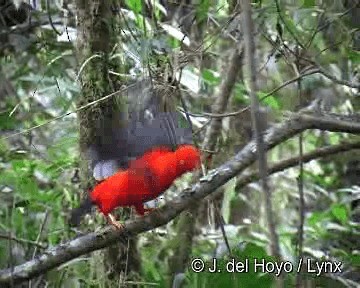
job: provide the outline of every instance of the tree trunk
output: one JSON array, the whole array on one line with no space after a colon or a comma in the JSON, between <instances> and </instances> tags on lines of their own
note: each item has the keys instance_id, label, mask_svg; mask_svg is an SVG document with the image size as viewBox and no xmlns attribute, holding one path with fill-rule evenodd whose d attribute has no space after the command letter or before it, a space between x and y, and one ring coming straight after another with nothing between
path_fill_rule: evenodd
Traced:
<instances>
[{"instance_id":1,"label":"tree trunk","mask_svg":"<svg viewBox=\"0 0 360 288\"><path fill-rule=\"evenodd\" d=\"M77 49L77 56L80 74L79 78L81 85L81 94L78 103L78 107L82 106L99 99L121 88L122 83L120 79L108 73L109 70L120 72L124 69L116 60L109 58L112 49L118 41L116 29L119 25L118 21L111 11L111 1L103 1L77 0L77 26L78 30ZM78 112L80 143L82 182L86 191L94 185L90 171L86 153L87 148L92 142L95 136L95 124L97 119L104 117L108 119L112 119L115 112L126 110L124 98L121 96L117 96L122 101L118 101L113 97L104 101L100 101L89 107ZM137 238L132 238L123 242L112 246L107 249L104 254L105 271L108 271L108 278L118 283L117 278L126 279L126 275L132 275L140 270L140 261L136 245L137 243ZM124 213L129 216L128 211Z\"/></svg>"}]
</instances>

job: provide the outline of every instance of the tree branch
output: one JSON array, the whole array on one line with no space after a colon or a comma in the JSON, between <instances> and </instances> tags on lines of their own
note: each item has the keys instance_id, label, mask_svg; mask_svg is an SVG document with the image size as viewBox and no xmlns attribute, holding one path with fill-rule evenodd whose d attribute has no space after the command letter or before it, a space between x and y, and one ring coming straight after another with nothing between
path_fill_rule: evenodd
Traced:
<instances>
[{"instance_id":1,"label":"tree branch","mask_svg":"<svg viewBox=\"0 0 360 288\"><path fill-rule=\"evenodd\" d=\"M354 82L341 79L339 79L328 72L323 68L318 65L317 66L318 73L322 74L322 75L330 80L335 83L353 88L360 89L360 83L354 81Z\"/></svg>"},{"instance_id":2,"label":"tree branch","mask_svg":"<svg viewBox=\"0 0 360 288\"><path fill-rule=\"evenodd\" d=\"M226 109L230 97L242 64L243 53L241 45L240 47L236 47L229 58L228 68L226 70L225 76L222 81L220 85L213 96L215 102L212 106L212 114L218 115L222 115ZM202 148L212 151L215 150L216 145L218 137L222 127L222 117L213 117L213 118L207 130Z\"/></svg>"},{"instance_id":3,"label":"tree branch","mask_svg":"<svg viewBox=\"0 0 360 288\"><path fill-rule=\"evenodd\" d=\"M118 241L153 229L166 224L195 202L209 195L219 187L227 182L245 169L257 160L256 144L252 140L236 155L228 161L216 169L211 171L207 176L202 178L190 188L184 190L179 197L171 201L166 205L158 209L158 211L139 219L132 220L125 223L126 229L122 231L116 231L108 227L100 231L90 233L54 247L47 250L42 254L29 261L14 267L12 273L11 269L0 270L0 286L8 285L12 279L14 283L18 283L28 280L46 272L82 255L108 246ZM297 113L292 115L286 120L268 129L264 137L264 143L267 151L272 148L304 130L309 129L317 129L326 130L334 132L344 132L356 134L360 134L360 122L354 122L352 116L321 115L320 113L312 114Z\"/></svg>"},{"instance_id":4,"label":"tree branch","mask_svg":"<svg viewBox=\"0 0 360 288\"><path fill-rule=\"evenodd\" d=\"M325 147L319 148L314 151L307 153L302 156L302 162L307 163L311 161L319 158L328 156L356 149L360 149L360 142L353 143L343 143L336 145ZM292 157L288 159L282 160L268 168L268 174L271 175L276 173L298 165L300 156L296 157ZM240 176L237 181L235 190L238 190L243 187L259 179L258 171L254 171L250 173Z\"/></svg>"},{"instance_id":5,"label":"tree branch","mask_svg":"<svg viewBox=\"0 0 360 288\"><path fill-rule=\"evenodd\" d=\"M29 244L34 246L37 247L44 249L47 247L46 245L41 243L37 241L34 241L26 239L16 237L12 235L10 236L11 235L0 234L0 239L12 240L19 243L25 244Z\"/></svg>"},{"instance_id":6,"label":"tree branch","mask_svg":"<svg viewBox=\"0 0 360 288\"><path fill-rule=\"evenodd\" d=\"M255 54L255 43L253 35L253 26L251 5L250 0L244 0L240 2L243 12L243 25L245 48L248 61L248 66L247 64L248 71L251 105L251 121L255 139L258 157L258 169L261 181L261 188L264 195L264 203L270 243L270 248L271 254L280 260L281 256L279 244L279 238L276 230L276 226L272 202L272 192L268 184L267 158L265 145L261 128L260 121L261 117L259 100L256 94L257 90L257 85L256 81L257 77L256 73ZM280 276L277 287L283 287L282 280L282 276Z\"/></svg>"}]
</instances>

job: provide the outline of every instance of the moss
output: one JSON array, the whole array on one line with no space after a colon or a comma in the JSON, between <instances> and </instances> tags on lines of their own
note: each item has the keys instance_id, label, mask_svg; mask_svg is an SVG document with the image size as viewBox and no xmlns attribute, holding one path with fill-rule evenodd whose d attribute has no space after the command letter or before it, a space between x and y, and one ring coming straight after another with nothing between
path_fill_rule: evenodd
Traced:
<instances>
[{"instance_id":1,"label":"moss","mask_svg":"<svg viewBox=\"0 0 360 288\"><path fill-rule=\"evenodd\" d=\"M85 4L84 1L78 0L78 16L78 37L77 50L79 65L82 69L80 76L81 88L81 93L76 106L81 107L90 103L98 100L116 91L120 90L124 83L122 79L107 72L114 71L120 73L124 73L126 68L122 64L119 57L111 57L112 50L116 46L118 38L115 27L119 19L113 16L110 7L112 1L88 1ZM93 141L95 136L97 123L99 119L108 118L112 119L114 112L121 111L126 111L125 99L121 94L103 101L99 101L88 107L78 111L79 132L80 136L79 144L82 162L80 165L81 169L81 177L83 186L87 189L93 186L93 182L87 159L86 151ZM110 273L110 278L120 275L120 272L125 270L123 263L127 261L127 245L120 244L109 248L105 253L104 258L105 269L112 267L114 273ZM131 239L130 248L128 272L135 272L134 275L140 270L140 259L136 246L137 238ZM131 214L127 211L127 217Z\"/></svg>"}]
</instances>

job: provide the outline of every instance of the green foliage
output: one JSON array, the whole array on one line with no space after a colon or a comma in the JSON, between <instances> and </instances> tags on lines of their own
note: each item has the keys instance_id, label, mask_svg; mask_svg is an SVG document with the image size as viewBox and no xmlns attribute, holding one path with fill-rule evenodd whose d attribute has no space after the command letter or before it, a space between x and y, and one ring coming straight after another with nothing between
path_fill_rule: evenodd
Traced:
<instances>
[{"instance_id":1,"label":"green foliage","mask_svg":"<svg viewBox=\"0 0 360 288\"><path fill-rule=\"evenodd\" d=\"M141 12L143 8L142 1L132 0L125 0L126 4L135 14L139 14Z\"/></svg>"},{"instance_id":2,"label":"green foliage","mask_svg":"<svg viewBox=\"0 0 360 288\"><path fill-rule=\"evenodd\" d=\"M347 224L349 220L348 213L348 209L345 205L341 204L333 204L331 208L331 212L335 219L339 221L342 225L346 225L346 222Z\"/></svg>"},{"instance_id":3,"label":"green foliage","mask_svg":"<svg viewBox=\"0 0 360 288\"><path fill-rule=\"evenodd\" d=\"M196 15L197 19L199 22L200 23L206 19L207 19L209 11L209 9L211 5L211 1L209 0L202 0L204 1L200 1L200 3L196 8Z\"/></svg>"},{"instance_id":4,"label":"green foliage","mask_svg":"<svg viewBox=\"0 0 360 288\"><path fill-rule=\"evenodd\" d=\"M237 103L242 104L248 104L250 103L250 99L249 98L247 89L244 84L238 83L236 83L235 88L235 92L234 99Z\"/></svg>"},{"instance_id":5,"label":"green foliage","mask_svg":"<svg viewBox=\"0 0 360 288\"><path fill-rule=\"evenodd\" d=\"M16 265L32 259L35 249L34 242L46 246L57 245L77 236L67 226L69 210L78 205L82 189L75 177L79 161L77 123L74 113L58 119L54 118L74 110L79 91L78 74L90 69L88 83L95 83L91 89L95 98L111 90L98 79L107 71L111 80L128 79L149 70L151 74L174 79L181 66L190 74L189 79L180 81L183 95L192 113L210 112L214 101L212 96L225 76L226 66L223 61L231 50L238 47L242 33L237 14L229 9L230 1L202 1L181 11L165 14L159 1L126 0L118 22L107 19L118 33L119 43L113 47L108 59L96 56L85 63L77 63L72 43L58 42L56 33L48 27L37 27L32 35L33 42L24 52L0 50L6 55L0 61L0 89L5 78L15 92L6 93L0 90L0 234L6 238L0 238L0 269L7 267L12 257ZM307 0L297 2L279 1L278 10L273 1L252 1L256 32L257 77L259 88L257 93L262 105L270 108L273 122L280 122L288 116L282 112L299 110L297 82L267 94L318 62L329 73L343 79L355 79L360 53L354 50L352 40L358 28L350 26L349 13L335 5L330 7L317 1ZM306 204L303 243L305 256L315 260L334 259L343 261L346 271L360 271L359 241L360 225L354 222L349 193L344 193L339 188L354 189L346 182L344 174L348 160L358 159L358 153L345 158L342 154L329 159L321 159L305 164L304 179L304 191ZM225 196L221 203L221 211L226 223L225 228L232 251L231 257L225 253L217 256L218 273L193 273L190 268L191 259L186 265L184 287L274 287L276 275L254 271L254 259L275 260L265 251L269 244L263 198L258 181L236 189L236 178L225 187ZM285 258L296 265L299 218L298 166L269 177L281 251ZM173 222L165 227L138 236L142 267L137 279L151 284L138 287L169 287L169 281L174 275L169 262L179 242ZM65 264L47 274L45 278L49 287L110 287L113 283L107 277L101 252L96 252ZM213 210L209 209L198 217L205 225L197 226L190 257L204 259L206 268L212 267L212 258L223 240L221 229L208 228ZM327 80L317 74L301 79L301 94L305 103L316 99L321 88L334 88L336 99L345 105L334 105L333 110L338 113L355 110L354 91ZM305 153L326 145L336 145L347 139L358 140L353 136L311 130L304 132L303 148ZM239 75L231 96L231 109L238 110L250 104L247 82ZM298 139L294 138L273 149L269 154L271 164L299 154ZM225 135L245 145L243 139L238 140L241 129L251 129L251 124L242 126L236 116L224 118ZM315 287L344 287L346 282L345 273L336 279L323 275L319 277L305 276ZM239 262L249 261L249 272L228 273L225 266L233 260ZM101 216L90 216L81 230L93 231L105 222ZM294 287L296 273L285 274L286 287ZM226 154L217 153L217 163L225 162L232 152L224 149ZM13 250L6 236L10 233L20 241L12 241ZM298 51L301 55L298 72L294 68ZM195 126L198 138L203 137L203 129ZM32 130L9 138L3 138L26 129ZM231 206L236 200L241 203L240 210ZM115 58L121 62L122 67L115 66ZM43 252L43 248L36 247L37 254ZM178 196L169 191L170 198ZM151 10L146 2L152 3Z\"/></svg>"},{"instance_id":6,"label":"green foliage","mask_svg":"<svg viewBox=\"0 0 360 288\"><path fill-rule=\"evenodd\" d=\"M267 95L267 93L259 92L258 95L259 99L263 99L262 102L265 105L275 110L275 111L281 109L281 102L278 97L275 96L277 95L274 95L266 97Z\"/></svg>"},{"instance_id":7,"label":"green foliage","mask_svg":"<svg viewBox=\"0 0 360 288\"><path fill-rule=\"evenodd\" d=\"M221 259L206 261L205 266L205 271L197 273L193 272L190 268L187 272L186 287L255 287L271 287L274 280L273 276L266 273L262 273L260 269L255 266L255 263L259 264L264 260L266 262L272 262L272 258L266 253L264 248L250 243L245 246L244 250L238 249L233 250L232 258L227 256ZM214 273L211 272L215 266L216 268Z\"/></svg>"},{"instance_id":8,"label":"green foliage","mask_svg":"<svg viewBox=\"0 0 360 288\"><path fill-rule=\"evenodd\" d=\"M305 0L301 1L303 2L302 8L310 8L315 6L315 0Z\"/></svg>"},{"instance_id":9,"label":"green foliage","mask_svg":"<svg viewBox=\"0 0 360 288\"><path fill-rule=\"evenodd\" d=\"M211 85L211 86L215 86L219 84L221 79L220 78L217 74L216 76L216 72L208 69L204 69L202 73L202 77L204 81L205 82Z\"/></svg>"},{"instance_id":10,"label":"green foliage","mask_svg":"<svg viewBox=\"0 0 360 288\"><path fill-rule=\"evenodd\" d=\"M351 50L347 52L347 54L349 58L349 60L351 60L352 61L354 65L359 65L360 63L360 52L353 50Z\"/></svg>"},{"instance_id":11,"label":"green foliage","mask_svg":"<svg viewBox=\"0 0 360 288\"><path fill-rule=\"evenodd\" d=\"M11 130L15 128L16 128L17 121L13 118L8 119L10 118L6 115L6 112L2 112L1 114L0 112L0 128L3 130Z\"/></svg>"}]
</instances>

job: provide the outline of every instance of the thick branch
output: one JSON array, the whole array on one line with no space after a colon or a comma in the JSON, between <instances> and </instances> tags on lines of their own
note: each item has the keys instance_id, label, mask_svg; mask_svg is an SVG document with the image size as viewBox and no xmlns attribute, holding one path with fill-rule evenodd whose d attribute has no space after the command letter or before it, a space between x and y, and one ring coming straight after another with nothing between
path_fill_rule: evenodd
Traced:
<instances>
[{"instance_id":1,"label":"thick branch","mask_svg":"<svg viewBox=\"0 0 360 288\"><path fill-rule=\"evenodd\" d=\"M324 157L356 149L360 149L360 142L353 143L344 143L337 145L319 148L314 151L307 153L302 156L302 162L307 163L313 160ZM283 160L273 165L268 168L268 174L271 175L298 165L299 161L299 156L295 157L292 157L288 159ZM254 171L246 175L242 175L237 179L236 186L236 191L252 182L259 180L258 171Z\"/></svg>"},{"instance_id":2,"label":"thick branch","mask_svg":"<svg viewBox=\"0 0 360 288\"><path fill-rule=\"evenodd\" d=\"M257 158L256 146L253 140L247 146L234 157L216 169L211 171L207 177L203 178L197 183L190 188L185 190L180 196L155 212L140 219L131 220L125 223L126 227L125 231L115 231L110 228L106 228L98 232L93 232L70 241L59 245L48 250L34 259L14 267L12 273L11 269L0 270L0 286L8 285L13 278L14 283L19 283L35 277L48 271L62 264L82 255L108 246L127 237L130 237L166 224L195 202L200 200L207 196L255 162ZM306 129L317 129L326 130L334 132L344 132L360 134L360 122L346 122L346 120L352 121L352 117L341 116L341 122L336 119L340 117L305 114L293 114L289 119L268 129L264 139L266 150L268 150Z\"/></svg>"}]
</instances>

